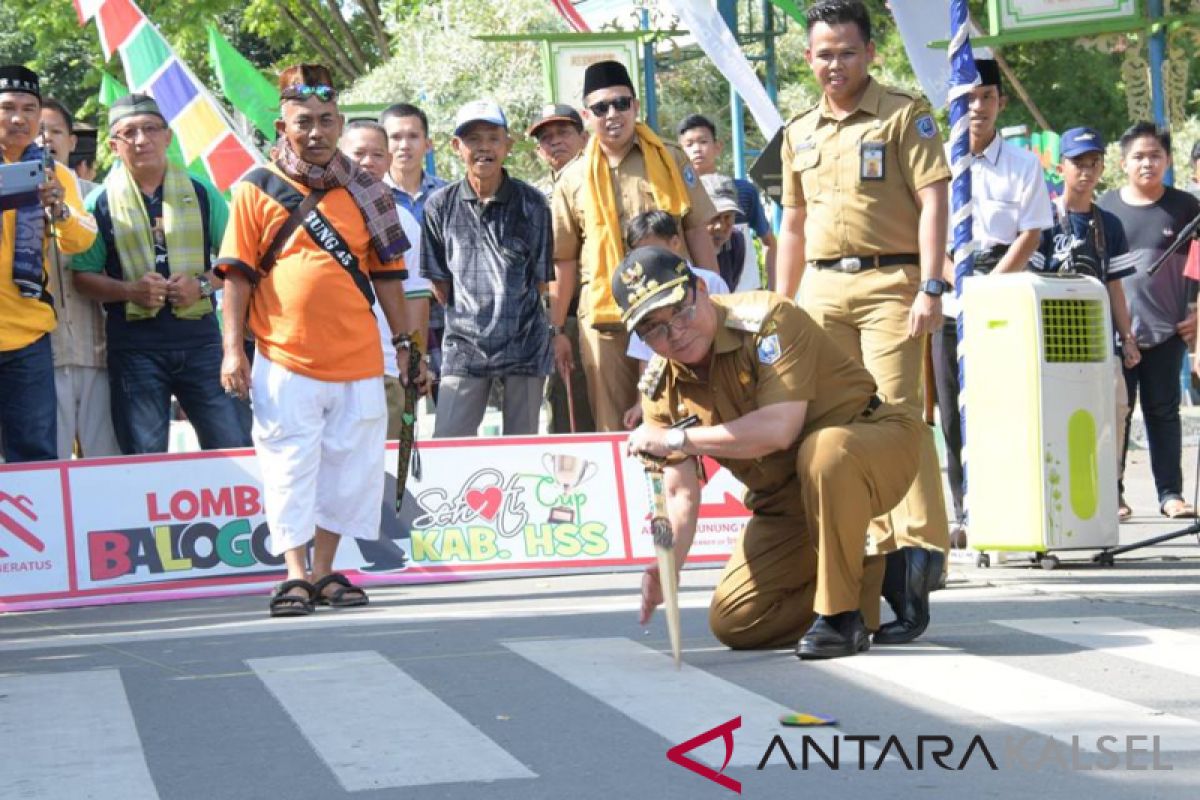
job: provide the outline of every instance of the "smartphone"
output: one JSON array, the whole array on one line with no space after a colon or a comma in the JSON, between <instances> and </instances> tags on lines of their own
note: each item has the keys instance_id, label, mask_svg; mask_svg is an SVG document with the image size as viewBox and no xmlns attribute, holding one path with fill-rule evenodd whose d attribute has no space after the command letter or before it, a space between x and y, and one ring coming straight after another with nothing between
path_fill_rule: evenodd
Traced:
<instances>
[{"instance_id":1,"label":"smartphone","mask_svg":"<svg viewBox=\"0 0 1200 800\"><path fill-rule=\"evenodd\" d=\"M45 174L42 162L29 162L23 161L10 164L0 164L0 211L26 206L38 202L38 189L45 181Z\"/></svg>"}]
</instances>

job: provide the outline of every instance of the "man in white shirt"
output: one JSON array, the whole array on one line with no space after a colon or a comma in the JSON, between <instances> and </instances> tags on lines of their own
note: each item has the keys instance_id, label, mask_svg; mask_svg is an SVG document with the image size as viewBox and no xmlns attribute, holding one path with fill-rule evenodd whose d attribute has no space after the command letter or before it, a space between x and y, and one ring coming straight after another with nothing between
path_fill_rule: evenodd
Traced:
<instances>
[{"instance_id":1,"label":"man in white shirt","mask_svg":"<svg viewBox=\"0 0 1200 800\"><path fill-rule=\"evenodd\" d=\"M969 134L973 235L977 249L974 265L975 274L1019 272L1029 266L1040 269L1042 256L1038 251L1042 232L1053 224L1050 198L1040 161L1034 153L1004 141L997 131L997 118L1007 103L997 62L989 59L977 59L980 82L969 94ZM933 357L939 413L947 454L947 471L953 499L955 518L951 525L951 542L962 547L966 521L963 501L962 432L958 408L959 382L957 359L957 324L958 307L951 292L943 300L943 311L948 320L941 333L932 335ZM954 276L952 259L948 257L944 274Z\"/></svg>"}]
</instances>

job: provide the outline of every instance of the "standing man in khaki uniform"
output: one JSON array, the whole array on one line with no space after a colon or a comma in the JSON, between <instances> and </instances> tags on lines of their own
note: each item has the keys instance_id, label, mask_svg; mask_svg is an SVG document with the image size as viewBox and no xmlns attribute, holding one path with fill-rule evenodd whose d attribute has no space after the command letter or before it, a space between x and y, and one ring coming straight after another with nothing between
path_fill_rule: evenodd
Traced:
<instances>
[{"instance_id":1,"label":"standing man in khaki uniform","mask_svg":"<svg viewBox=\"0 0 1200 800\"><path fill-rule=\"evenodd\" d=\"M700 497L698 457L712 456L748 487L745 501L752 514L716 588L710 608L710 626L719 640L734 648L777 647L799 641L796 654L805 659L848 657L869 648L868 630L877 627L882 560L863 556L871 518L888 511L903 497L916 474L924 425L910 409L880 401L871 375L843 351L806 313L780 294L758 291L712 298L682 258L664 247L643 247L628 254L612 284L628 330L637 332L655 353L642 379L644 423L629 436L629 453L667 459L664 479L678 565L683 565L694 536ZM643 578L643 622L662 599L658 566L651 565ZM668 427L694 414L700 426L683 429Z\"/></svg>"},{"instance_id":2,"label":"standing man in khaki uniform","mask_svg":"<svg viewBox=\"0 0 1200 800\"><path fill-rule=\"evenodd\" d=\"M687 254L695 265L716 271L716 258L706 226L716 211L681 148L661 140L646 124L637 122L639 106L627 69L616 61L604 61L588 66L584 80L584 117L593 132L581 156L564 170L555 187L552 205L556 281L551 286L551 323L555 336L555 359L560 374L568 371L572 360L569 339L563 334L567 313L577 283L581 284L578 312L581 358L588 384L589 399L598 431L623 431L623 414L637 399L638 363L625 355L629 338L610 290L611 280L624 254L624 227L631 219L648 210L665 210L681 222Z\"/></svg>"},{"instance_id":3,"label":"standing man in khaki uniform","mask_svg":"<svg viewBox=\"0 0 1200 800\"><path fill-rule=\"evenodd\" d=\"M782 148L784 210L777 261L779 291L791 298L800 288L800 303L848 354L868 368L885 400L921 409L925 335L938 330L942 322L943 254L946 239L948 170L936 124L926 100L879 84L867 72L875 52L868 13L859 0L826 0L807 8L808 46L806 57L824 91L820 103L787 125ZM939 584L949 539L940 472L931 432L921 436L919 475L902 503L879 523L883 544L893 532L897 554L889 556L884 595L898 619L880 628L875 643L902 643L918 637L928 624L928 592Z\"/></svg>"}]
</instances>

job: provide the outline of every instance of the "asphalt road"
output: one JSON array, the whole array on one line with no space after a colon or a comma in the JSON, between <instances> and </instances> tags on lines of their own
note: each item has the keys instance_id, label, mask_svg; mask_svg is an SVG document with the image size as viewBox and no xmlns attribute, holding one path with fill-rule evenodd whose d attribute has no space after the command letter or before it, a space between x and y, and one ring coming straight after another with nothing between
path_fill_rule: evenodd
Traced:
<instances>
[{"instance_id":1,"label":"asphalt road","mask_svg":"<svg viewBox=\"0 0 1200 800\"><path fill-rule=\"evenodd\" d=\"M1193 537L1106 568L1071 558L1051 572L1019 560L983 570L956 560L948 589L935 594L935 622L920 642L830 663L801 663L788 651L743 653L726 651L708 633L705 609L715 570L688 571L684 580L684 669L674 670L661 619L644 630L634 621L637 577L626 573L374 590L370 608L321 612L302 620L268 620L262 596L4 615L0 621L0 799L234 800L376 798L716 798L733 796L732 780L746 797L823 796L845 798L1196 798L1200 791L1200 552ZM1129 495L1139 518L1121 531L1127 541L1179 527L1158 518L1142 454L1133 454ZM686 755L720 767L727 757L720 730L733 734L724 787L667 759L667 749L713 729L712 741ZM832 716L837 726L804 730L779 726L778 715L788 710ZM1187 450L1189 488L1196 452Z\"/></svg>"}]
</instances>

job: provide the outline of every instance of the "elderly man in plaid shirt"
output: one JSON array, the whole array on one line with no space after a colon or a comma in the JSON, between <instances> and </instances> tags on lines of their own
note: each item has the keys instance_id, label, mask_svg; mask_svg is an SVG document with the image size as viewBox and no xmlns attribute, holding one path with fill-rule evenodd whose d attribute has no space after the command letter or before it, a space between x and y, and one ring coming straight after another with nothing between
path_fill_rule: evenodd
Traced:
<instances>
[{"instance_id":1,"label":"elderly man in plaid shirt","mask_svg":"<svg viewBox=\"0 0 1200 800\"><path fill-rule=\"evenodd\" d=\"M553 277L551 217L545 197L533 186L509 177L502 165L512 146L505 114L494 102L476 101L463 107L457 114L453 147L464 163L467 177L438 191L427 202L423 223L421 274L432 281L435 294L446 309L441 390L438 403L434 437L474 436L482 420L493 381L503 383L503 434L514 435L537 433L543 387L557 348L570 349L566 336L550 327L540 297Z\"/></svg>"}]
</instances>

